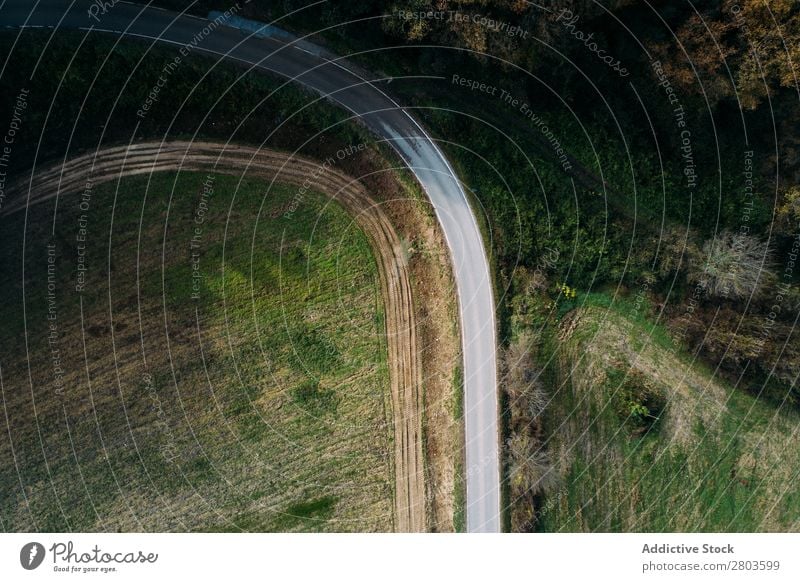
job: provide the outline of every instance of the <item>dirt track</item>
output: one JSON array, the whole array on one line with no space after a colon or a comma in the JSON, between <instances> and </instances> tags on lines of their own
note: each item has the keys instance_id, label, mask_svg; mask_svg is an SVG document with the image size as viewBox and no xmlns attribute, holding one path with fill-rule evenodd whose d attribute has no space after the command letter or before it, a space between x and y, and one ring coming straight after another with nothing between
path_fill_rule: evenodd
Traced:
<instances>
[{"instance_id":1,"label":"dirt track","mask_svg":"<svg viewBox=\"0 0 800 582\"><path fill-rule=\"evenodd\" d=\"M7 190L7 199L12 201L0 214L10 214L47 199L83 191L89 181L93 186L125 176L162 171L199 171L256 177L310 188L330 196L346 209L368 237L377 261L385 307L395 447L394 463L395 479L395 531L425 531L426 513L422 432L422 371L407 260L399 238L388 218L359 182L318 162L278 152L242 146L202 142L151 142L103 149L38 171L33 180L16 184Z\"/></svg>"}]
</instances>

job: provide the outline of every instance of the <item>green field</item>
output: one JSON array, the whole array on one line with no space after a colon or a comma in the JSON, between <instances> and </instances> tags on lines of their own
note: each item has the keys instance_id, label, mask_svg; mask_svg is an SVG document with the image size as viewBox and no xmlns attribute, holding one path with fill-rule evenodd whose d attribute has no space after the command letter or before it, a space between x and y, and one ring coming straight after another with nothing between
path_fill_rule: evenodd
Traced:
<instances>
[{"instance_id":1,"label":"green field","mask_svg":"<svg viewBox=\"0 0 800 582\"><path fill-rule=\"evenodd\" d=\"M0 308L4 415L0 429L12 438L0 441L0 527L5 530L212 531L371 531L392 529L392 479L387 357L378 275L368 242L342 208L316 192L307 194L293 212L288 212L298 188L213 175L213 192L203 193L206 174L163 173L125 179L94 188L82 209L80 193L60 198L53 230L54 199L3 220L0 265L4 301ZM86 229L84 289L77 292L80 234ZM47 243L54 246L49 282Z\"/></svg>"},{"instance_id":2,"label":"green field","mask_svg":"<svg viewBox=\"0 0 800 582\"><path fill-rule=\"evenodd\" d=\"M645 315L650 307L632 300L601 293L575 297L577 308L565 314L553 336L545 329L537 358L544 370L543 377L550 400L545 416L546 447L553 473L537 502L539 531L796 531L800 526L800 498L796 486L800 456L797 412L790 406L779 407L722 381L703 363L693 359L674 343L665 329ZM534 299L527 315L553 313L554 308Z\"/></svg>"}]
</instances>

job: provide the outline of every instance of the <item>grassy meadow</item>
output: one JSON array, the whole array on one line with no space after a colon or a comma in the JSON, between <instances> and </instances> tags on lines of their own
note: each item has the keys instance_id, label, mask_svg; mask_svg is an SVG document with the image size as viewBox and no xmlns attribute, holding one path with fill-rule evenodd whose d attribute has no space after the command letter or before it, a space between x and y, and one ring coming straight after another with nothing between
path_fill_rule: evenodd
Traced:
<instances>
[{"instance_id":1,"label":"grassy meadow","mask_svg":"<svg viewBox=\"0 0 800 582\"><path fill-rule=\"evenodd\" d=\"M73 531L383 531L392 529L392 473L387 360L378 276L368 241L341 207L313 191L298 199L296 188L253 179L189 173L160 173L127 178L93 188L88 194L63 196L49 200L3 220L0 265L4 301L0 307L0 363L3 411L0 446L0 528L6 530Z\"/></svg>"},{"instance_id":2,"label":"grassy meadow","mask_svg":"<svg viewBox=\"0 0 800 582\"><path fill-rule=\"evenodd\" d=\"M667 330L648 315L650 306L632 297L612 297L608 292L578 295L553 332L544 330L536 350L548 399L544 420L545 441L551 472L536 504L538 531L718 531L722 532L797 531L800 526L800 496L795 485L800 465L798 415L792 406L779 406L720 379L713 370L675 344ZM553 313L560 307L534 299L526 315Z\"/></svg>"}]
</instances>

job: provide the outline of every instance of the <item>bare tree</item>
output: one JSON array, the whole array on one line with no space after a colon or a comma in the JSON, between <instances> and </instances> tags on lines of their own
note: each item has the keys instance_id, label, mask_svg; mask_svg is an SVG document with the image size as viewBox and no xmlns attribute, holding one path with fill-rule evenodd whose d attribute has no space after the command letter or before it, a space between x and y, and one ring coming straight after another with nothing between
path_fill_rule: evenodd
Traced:
<instances>
[{"instance_id":1,"label":"bare tree","mask_svg":"<svg viewBox=\"0 0 800 582\"><path fill-rule=\"evenodd\" d=\"M537 343L534 334L527 333L522 334L506 349L503 360L505 389L507 394L513 423L527 426L537 421L547 405L548 399L540 380L533 355Z\"/></svg>"},{"instance_id":2,"label":"bare tree","mask_svg":"<svg viewBox=\"0 0 800 582\"><path fill-rule=\"evenodd\" d=\"M546 452L542 449L537 440L525 433L516 433L507 440L507 448L511 462L509 474L512 492L520 496L527 494L537 494L549 488L555 481L555 474Z\"/></svg>"},{"instance_id":3,"label":"bare tree","mask_svg":"<svg viewBox=\"0 0 800 582\"><path fill-rule=\"evenodd\" d=\"M703 286L710 295L721 297L741 298L749 296L759 290L771 277L772 252L767 243L751 235L724 231L703 245L702 260L693 262L690 278Z\"/></svg>"},{"instance_id":4,"label":"bare tree","mask_svg":"<svg viewBox=\"0 0 800 582\"><path fill-rule=\"evenodd\" d=\"M538 347L538 336L531 332L523 332L505 350L503 360L503 382L508 399L510 435L506 442L506 460L509 473L510 493L513 501L511 513L512 531L533 531L535 524L535 497L556 483L556 475L550 463L548 455L541 441L542 428L542 416L549 400L541 382L534 355Z\"/></svg>"}]
</instances>

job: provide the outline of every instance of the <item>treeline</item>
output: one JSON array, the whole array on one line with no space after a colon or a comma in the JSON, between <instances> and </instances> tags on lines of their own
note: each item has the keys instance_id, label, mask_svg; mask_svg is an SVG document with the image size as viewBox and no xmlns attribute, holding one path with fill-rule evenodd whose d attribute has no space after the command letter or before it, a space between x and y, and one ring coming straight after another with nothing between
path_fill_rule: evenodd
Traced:
<instances>
[{"instance_id":1,"label":"treeline","mask_svg":"<svg viewBox=\"0 0 800 582\"><path fill-rule=\"evenodd\" d=\"M198 54L181 55L179 48L136 41L117 42L114 37L99 33L89 34L65 31L52 37L43 32L27 31L19 34L10 31L0 34L0 53L5 54L13 66L7 66L0 81L0 123L10 123L18 93L27 89L27 102L10 158L8 176L25 172L34 165L64 158L92 148L142 139L215 138L261 145L268 136L270 147L295 149L322 127L331 128L328 132L305 146L310 156L316 148L330 146L331 142L354 143L362 141L367 133L355 124L339 123L349 117L347 113L323 101L309 104L318 98L293 84L258 71L246 71Z\"/></svg>"}]
</instances>

